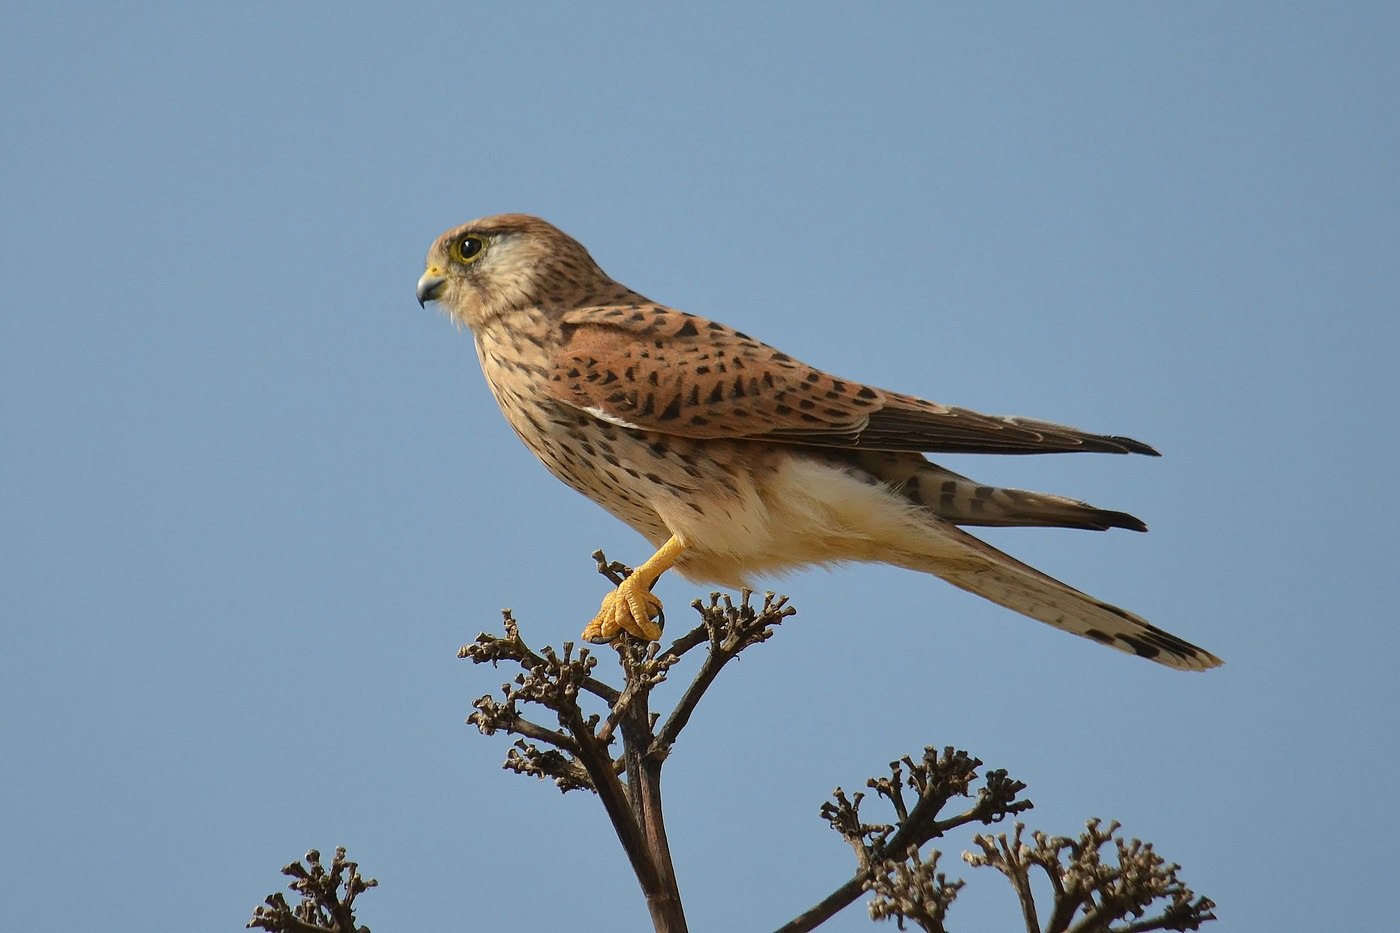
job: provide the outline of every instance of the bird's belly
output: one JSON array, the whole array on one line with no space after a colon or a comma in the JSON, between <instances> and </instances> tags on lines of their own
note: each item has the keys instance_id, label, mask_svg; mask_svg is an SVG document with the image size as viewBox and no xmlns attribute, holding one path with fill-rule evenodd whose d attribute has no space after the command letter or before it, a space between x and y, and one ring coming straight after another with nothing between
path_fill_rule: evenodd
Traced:
<instances>
[{"instance_id":1,"label":"bird's belly","mask_svg":"<svg viewBox=\"0 0 1400 933\"><path fill-rule=\"evenodd\" d=\"M687 545L675 569L690 580L738 587L760 578L804 566L845 561L888 560L891 548L926 546L929 529L909 502L849 463L792 447L740 440L696 439L636 430L603 421L572 409L558 408L514 426L524 441L555 476L602 507L658 546L674 535Z\"/></svg>"}]
</instances>

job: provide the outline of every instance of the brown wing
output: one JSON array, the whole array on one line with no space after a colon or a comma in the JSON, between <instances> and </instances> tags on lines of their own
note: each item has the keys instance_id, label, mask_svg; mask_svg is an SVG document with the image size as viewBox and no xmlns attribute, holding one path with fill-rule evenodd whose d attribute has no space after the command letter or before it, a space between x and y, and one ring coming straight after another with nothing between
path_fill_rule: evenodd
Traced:
<instances>
[{"instance_id":1,"label":"brown wing","mask_svg":"<svg viewBox=\"0 0 1400 933\"><path fill-rule=\"evenodd\" d=\"M549 389L557 399L611 421L651 431L696 438L753 438L800 445L897 451L980 453L1039 453L1085 451L1157 454L1151 447L1129 438L1090 434L1065 426L1019 418L984 415L833 377L722 324L660 306L580 308L562 315L563 342L553 355Z\"/></svg>"}]
</instances>

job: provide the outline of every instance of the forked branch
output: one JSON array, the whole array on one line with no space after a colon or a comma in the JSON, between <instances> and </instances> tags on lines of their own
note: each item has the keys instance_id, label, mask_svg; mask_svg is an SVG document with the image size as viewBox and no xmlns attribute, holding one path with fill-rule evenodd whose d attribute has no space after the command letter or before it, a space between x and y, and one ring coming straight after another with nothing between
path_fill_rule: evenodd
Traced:
<instances>
[{"instance_id":1,"label":"forked branch","mask_svg":"<svg viewBox=\"0 0 1400 933\"><path fill-rule=\"evenodd\" d=\"M1031 833L1031 843L1023 840L1024 825L1017 823L1012 837L977 835L973 840L982 852L964 854L965 861L976 867L991 866L1007 877L1020 899L1028 933L1143 933L1155 930L1194 930L1214 918L1214 901L1196 894L1178 878L1179 865L1166 863L1147 842L1119 837L1117 821L1104 827L1099 819L1091 819L1078 838L1053 837L1038 831ZM1042 929L1031 888L1032 871L1042 872L1049 881L1053 895L1050 914ZM1148 910L1155 901L1168 902L1158 915L1147 917ZM1116 859L1105 860L1103 851L1111 842Z\"/></svg>"},{"instance_id":2,"label":"forked branch","mask_svg":"<svg viewBox=\"0 0 1400 933\"><path fill-rule=\"evenodd\" d=\"M502 731L519 736L507 754L505 768L552 780L561 791L590 790L602 800L645 895L656 930L677 933L687 928L664 825L660 776L671 749L723 668L743 651L772 637L775 628L795 612L784 597L766 594L760 607L745 589L738 604L720 593L693 604L701 623L663 648L624 637L613 643L623 677L619 688L597 678L598 657L587 648L530 649L507 609L503 635L482 634L458 653L475 663L512 664L520 671L495 694L479 698L469 719L484 735ZM856 871L823 900L780 928L780 933L810 931L870 891L870 916L943 933L946 914L965 883L940 872L940 852L920 853L927 843L971 823L993 824L1034 806L1019 796L1026 786L998 769L979 776L982 761L950 746L890 762L888 775L867 779L866 785L891 811L884 821L870 822L860 812L867 792L848 795L838 787L820 814L850 845L856 857ZM1143 933L1150 930L1192 930L1213 917L1211 901L1196 897L1146 843L1119 840L1115 823L1103 831L1095 820L1077 841L1033 834L1033 843L1023 843L1020 823L1013 837L975 835L981 853L963 855L971 865L997 867L1019 896L1028 933ZM707 646L696 673L667 716L651 712L651 695L690 651ZM1029 879L1034 870L1050 878L1052 901L1044 928ZM596 551L597 570L616 585L631 571ZM554 722L546 725L524 715L530 709L551 712ZM1117 863L1104 862L1099 853L1112 840L1117 850ZM1147 917L1148 907L1164 898L1169 903L1158 915ZM960 798L971 804L944 814ZM620 736L621 753L611 751Z\"/></svg>"},{"instance_id":3,"label":"forked branch","mask_svg":"<svg viewBox=\"0 0 1400 933\"><path fill-rule=\"evenodd\" d=\"M345 848L335 849L335 855L329 869L322 864L320 852L313 849L305 855L305 865L300 861L290 863L282 869L282 874L292 878L289 888L301 897L296 907L290 906L282 893L278 892L268 896L262 905L257 906L246 928L256 928L275 933L370 933L369 928L357 925L354 909L356 897L379 882L363 878L358 872L358 863L347 859Z\"/></svg>"},{"instance_id":4,"label":"forked branch","mask_svg":"<svg viewBox=\"0 0 1400 933\"><path fill-rule=\"evenodd\" d=\"M1008 778L1005 771L990 771L976 794L976 802L960 813L940 820L941 811L956 797L970 798L982 761L950 746L940 752L931 745L917 764L908 756L890 763L890 776L868 779L866 785L888 801L895 815L892 823L866 823L859 812L866 795L859 792L850 798L840 787L834 791L832 800L822 805L820 814L854 850L857 860L857 872L824 899L780 928L778 933L797 933L812 930L879 884L892 891L886 881L901 863L917 858L919 847L955 828L973 822L991 823L1032 808L1032 802L1016 798L1026 785ZM902 916L895 910L882 908L881 916ZM948 904L956 894L956 887L946 896ZM911 868L911 880L923 877ZM946 911L947 903L936 914Z\"/></svg>"},{"instance_id":5,"label":"forked branch","mask_svg":"<svg viewBox=\"0 0 1400 933\"><path fill-rule=\"evenodd\" d=\"M645 894L656 930L683 931L686 927L666 836L661 801L660 771L671 747L722 668L740 652L771 637L773 628L795 612L782 597L767 594L761 607L751 606L751 592L744 591L738 606L727 596L712 595L709 604L693 603L701 618L700 624L664 649L624 637L613 643L624 680L620 689L594 677L598 659L590 650L565 642L561 652L547 646L536 652L525 643L508 609L504 612L504 636L481 634L458 655L475 663L514 663L521 671L501 688L500 696L486 695L474 701L475 712L467 719L486 735L501 731L520 736L506 755L506 769L551 779L561 791L590 790L599 795ZM660 716L650 712L650 696L685 654L704 643L710 647L696 675L659 729ZM632 572L599 552L593 554L599 572L616 584ZM551 712L558 728L525 717L521 710L532 707ZM605 706L600 712L586 712L583 705L590 697ZM620 734L623 753L615 758L610 748Z\"/></svg>"}]
</instances>

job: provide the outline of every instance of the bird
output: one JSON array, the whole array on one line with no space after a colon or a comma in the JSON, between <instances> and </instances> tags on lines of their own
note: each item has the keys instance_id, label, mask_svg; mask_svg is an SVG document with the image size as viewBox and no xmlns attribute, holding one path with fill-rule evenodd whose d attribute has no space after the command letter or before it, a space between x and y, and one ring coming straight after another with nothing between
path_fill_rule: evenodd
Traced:
<instances>
[{"instance_id":1,"label":"bird","mask_svg":"<svg viewBox=\"0 0 1400 933\"><path fill-rule=\"evenodd\" d=\"M514 213L485 217L448 230L432 243L415 293L420 306L433 302L471 332L486 381L509 425L551 473L644 536L657 550L607 595L581 637L597 644L627 636L650 641L660 638L660 603L651 588L671 568L691 582L748 588L752 579L810 566L873 561L924 572L1043 623L1176 669L1206 670L1222 663L1216 656L1122 609L1088 595L1004 553L964 530L978 525L1147 530L1135 516L1056 495L983 485L931 462L924 454L1027 454L1073 452L1160 455L1141 441L1020 417L988 415L833 376L725 324L654 302L608 276L580 242L541 218Z\"/></svg>"}]
</instances>

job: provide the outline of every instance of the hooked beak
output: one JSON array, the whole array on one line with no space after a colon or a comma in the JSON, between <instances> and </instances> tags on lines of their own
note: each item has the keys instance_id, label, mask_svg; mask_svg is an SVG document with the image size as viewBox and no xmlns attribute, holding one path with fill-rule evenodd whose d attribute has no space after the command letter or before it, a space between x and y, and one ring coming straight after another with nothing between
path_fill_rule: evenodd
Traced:
<instances>
[{"instance_id":1,"label":"hooked beak","mask_svg":"<svg viewBox=\"0 0 1400 933\"><path fill-rule=\"evenodd\" d=\"M446 277L438 273L434 269L430 269L417 281L416 296L421 308L428 302L437 300L444 288L447 281Z\"/></svg>"}]
</instances>

